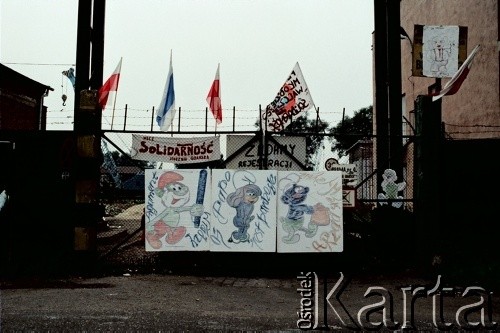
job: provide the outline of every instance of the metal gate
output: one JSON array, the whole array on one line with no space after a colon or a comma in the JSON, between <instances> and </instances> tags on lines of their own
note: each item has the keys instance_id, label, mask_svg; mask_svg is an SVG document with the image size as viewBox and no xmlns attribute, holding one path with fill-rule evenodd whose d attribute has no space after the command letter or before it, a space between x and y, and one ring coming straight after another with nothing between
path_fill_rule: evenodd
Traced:
<instances>
[{"instance_id":1,"label":"metal gate","mask_svg":"<svg viewBox=\"0 0 500 333\"><path fill-rule=\"evenodd\" d=\"M101 183L101 201L105 211L105 216L98 233L98 246L99 262L105 270L132 271L162 271L172 267L165 263L167 257L170 264L175 256L171 254L145 251L143 232L144 222L143 212L144 206L144 168L155 168L156 164L131 159L126 152L121 151L118 161L112 159L108 150L105 154ZM325 158L332 153L325 150L322 158L317 158L319 150L324 150L325 141L332 140L332 135L323 133L289 133L278 135L258 131L226 134L227 145L224 159L216 162L185 165L177 165L178 168L206 168L220 169L227 168L280 169L285 170L291 166L297 170L325 170ZM349 192L354 192L355 203L354 207L344 208L344 231L345 243L344 256L362 256L373 250L374 245L372 236L376 233L373 221L373 209L378 206L391 205L394 201L383 199L378 192L377 174L384 171L374 169L372 146L376 136L361 138L348 152L350 157L344 163L354 164L358 172L357 184ZM413 163L404 166L402 175L398 175L398 182L404 182L407 186L399 193L401 209L412 214L414 201L412 188L414 176ZM413 156L414 140L409 135L405 140L406 156ZM103 136L104 146L110 145L120 151L119 146L104 133ZM296 149L296 143L304 140L307 151L300 153ZM313 145L311 140L316 140L320 144ZM114 159L119 155L115 153Z\"/></svg>"}]
</instances>

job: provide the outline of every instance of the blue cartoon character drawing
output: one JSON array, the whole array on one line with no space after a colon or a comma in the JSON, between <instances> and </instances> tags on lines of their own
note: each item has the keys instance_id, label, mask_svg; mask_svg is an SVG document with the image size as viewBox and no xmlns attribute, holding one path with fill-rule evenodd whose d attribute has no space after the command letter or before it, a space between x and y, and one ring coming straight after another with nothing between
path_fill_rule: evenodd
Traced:
<instances>
[{"instance_id":1,"label":"blue cartoon character drawing","mask_svg":"<svg viewBox=\"0 0 500 333\"><path fill-rule=\"evenodd\" d=\"M186 233L186 227L179 225L180 222L181 212L190 212L192 217L197 217L203 214L204 208L202 204L194 204L190 206L186 206L190 199L190 188L181 182L185 178L177 172L169 171L164 173L159 177L155 193L160 199L165 208L162 212L148 223L145 237L148 242L154 249L158 249L162 247L161 239L165 236L164 240L169 244L176 244L183 238Z\"/></svg>"},{"instance_id":2,"label":"blue cartoon character drawing","mask_svg":"<svg viewBox=\"0 0 500 333\"><path fill-rule=\"evenodd\" d=\"M252 215L254 209L254 205L258 200L262 193L260 187L254 184L248 184L236 189L236 191L228 195L227 200L228 205L236 209L236 214L233 219L233 223L237 230L233 231L228 241L233 243L248 242L250 238L248 231L251 221L256 217Z\"/></svg>"},{"instance_id":3,"label":"blue cartoon character drawing","mask_svg":"<svg viewBox=\"0 0 500 333\"><path fill-rule=\"evenodd\" d=\"M281 197L281 201L288 206L287 216L280 219L283 230L288 233L282 238L283 242L290 244L297 243L300 239L299 231L304 232L306 237L311 238L315 236L320 225L326 225L330 223L328 211L321 203L311 206L304 203L307 198L310 187L298 185L294 182L291 187L287 189ZM312 215L307 227L304 227L305 214Z\"/></svg>"}]
</instances>

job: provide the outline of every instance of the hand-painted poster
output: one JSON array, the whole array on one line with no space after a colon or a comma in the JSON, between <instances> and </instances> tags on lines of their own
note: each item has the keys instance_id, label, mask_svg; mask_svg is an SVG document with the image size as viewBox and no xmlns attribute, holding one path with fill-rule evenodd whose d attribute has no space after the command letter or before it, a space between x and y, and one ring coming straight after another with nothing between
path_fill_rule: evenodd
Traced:
<instances>
[{"instance_id":1,"label":"hand-painted poster","mask_svg":"<svg viewBox=\"0 0 500 333\"><path fill-rule=\"evenodd\" d=\"M210 171L206 169L190 170L191 169L171 170L145 169L145 240L146 251L192 251L209 250L210 214Z\"/></svg>"},{"instance_id":2,"label":"hand-painted poster","mask_svg":"<svg viewBox=\"0 0 500 333\"><path fill-rule=\"evenodd\" d=\"M278 171L278 209L277 248L278 252L343 252L342 188L342 173L338 171L330 171L318 172L310 171L294 172Z\"/></svg>"},{"instance_id":3,"label":"hand-painted poster","mask_svg":"<svg viewBox=\"0 0 500 333\"><path fill-rule=\"evenodd\" d=\"M415 76L420 76L438 78L443 78L452 77L467 57L467 27L455 26L450 26L414 25L414 38L412 55L413 59L412 74Z\"/></svg>"},{"instance_id":4,"label":"hand-painted poster","mask_svg":"<svg viewBox=\"0 0 500 333\"><path fill-rule=\"evenodd\" d=\"M290 74L271 103L267 105L261 116L265 130L275 132L279 132L283 130L295 119L315 105L314 103L298 62L297 62Z\"/></svg>"},{"instance_id":5,"label":"hand-painted poster","mask_svg":"<svg viewBox=\"0 0 500 333\"><path fill-rule=\"evenodd\" d=\"M213 169L212 174L212 208L211 223L213 235L223 235L217 240L212 236L210 251L259 252L276 252L276 224L277 182L277 171L269 170L241 170Z\"/></svg>"},{"instance_id":6,"label":"hand-painted poster","mask_svg":"<svg viewBox=\"0 0 500 333\"><path fill-rule=\"evenodd\" d=\"M220 141L219 137L173 138L157 136L144 136L133 134L132 138L131 157L138 160L167 162L177 164L182 164L199 163L220 160Z\"/></svg>"}]
</instances>

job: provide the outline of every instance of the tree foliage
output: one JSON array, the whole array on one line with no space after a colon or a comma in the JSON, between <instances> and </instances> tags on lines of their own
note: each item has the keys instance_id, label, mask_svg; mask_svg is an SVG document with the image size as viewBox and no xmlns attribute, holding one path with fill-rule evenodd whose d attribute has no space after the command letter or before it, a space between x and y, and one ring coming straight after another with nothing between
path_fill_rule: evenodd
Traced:
<instances>
[{"instance_id":1,"label":"tree foliage","mask_svg":"<svg viewBox=\"0 0 500 333\"><path fill-rule=\"evenodd\" d=\"M308 170L312 170L314 163L313 159L316 153L320 147L325 137L321 135L315 135L310 133L326 133L326 132L330 124L319 119L308 119L308 113L304 114L305 115L295 118L293 118L291 123L286 128L281 134L288 135L294 135L298 133L306 134L310 134L312 135L306 135L306 166ZM259 127L259 120L257 120L255 124L256 127Z\"/></svg>"},{"instance_id":2,"label":"tree foliage","mask_svg":"<svg viewBox=\"0 0 500 333\"><path fill-rule=\"evenodd\" d=\"M285 133L293 133L292 135L296 133L306 133L311 135L306 135L306 163L307 169L313 170L314 162L313 160L324 139L324 136L319 135L310 134L312 133L325 133L328 128L329 124L319 119L308 119L306 114L293 120L289 126L285 129Z\"/></svg>"},{"instance_id":3,"label":"tree foliage","mask_svg":"<svg viewBox=\"0 0 500 333\"><path fill-rule=\"evenodd\" d=\"M334 141L332 145L332 151L336 151L339 156L345 156L347 150L351 147L358 141L372 135L373 131L373 107L369 106L355 111L352 117L347 116L334 127L330 128L329 132L333 135Z\"/></svg>"},{"instance_id":4,"label":"tree foliage","mask_svg":"<svg viewBox=\"0 0 500 333\"><path fill-rule=\"evenodd\" d=\"M149 167L153 165L153 163L147 161L137 160L132 159L129 155L122 154L118 151L110 151L111 156L115 162L116 166L136 166L141 168L145 168Z\"/></svg>"}]
</instances>

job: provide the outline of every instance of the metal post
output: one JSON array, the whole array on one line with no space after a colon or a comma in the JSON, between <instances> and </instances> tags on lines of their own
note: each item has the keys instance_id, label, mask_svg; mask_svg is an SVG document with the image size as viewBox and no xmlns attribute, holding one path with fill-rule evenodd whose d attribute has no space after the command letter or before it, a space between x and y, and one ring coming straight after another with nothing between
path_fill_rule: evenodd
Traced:
<instances>
[{"instance_id":1,"label":"metal post","mask_svg":"<svg viewBox=\"0 0 500 333\"><path fill-rule=\"evenodd\" d=\"M235 106L233 106L233 131L235 131Z\"/></svg>"},{"instance_id":2,"label":"metal post","mask_svg":"<svg viewBox=\"0 0 500 333\"><path fill-rule=\"evenodd\" d=\"M151 125L150 129L151 133L153 131L153 127L155 116L155 109L153 105L152 110Z\"/></svg>"},{"instance_id":3,"label":"metal post","mask_svg":"<svg viewBox=\"0 0 500 333\"><path fill-rule=\"evenodd\" d=\"M388 43L387 47L388 51L388 77L389 87L388 92L389 114L389 127L390 139L389 148L390 154L389 158L390 168L396 171L397 175L401 177L403 173L403 164L402 111L401 56L400 7L400 0L387 0L387 37Z\"/></svg>"},{"instance_id":4,"label":"metal post","mask_svg":"<svg viewBox=\"0 0 500 333\"><path fill-rule=\"evenodd\" d=\"M92 40L91 57L91 66L90 89L99 89L103 83L103 73L104 51L105 10L106 0L93 0L93 10L94 14L92 18L93 19L91 35Z\"/></svg>"},{"instance_id":5,"label":"metal post","mask_svg":"<svg viewBox=\"0 0 500 333\"><path fill-rule=\"evenodd\" d=\"M178 114L179 112L178 121L178 131L180 134L181 129L180 131L181 125L181 107L179 107L179 111Z\"/></svg>"},{"instance_id":6,"label":"metal post","mask_svg":"<svg viewBox=\"0 0 500 333\"><path fill-rule=\"evenodd\" d=\"M382 192L381 186L383 169L387 166L387 162L389 159L389 153L388 100L388 81L387 74L388 70L387 57L387 23L386 0L374 0L374 23L375 27L374 36L375 96L374 110L375 114L375 130L376 136L375 140L376 148L377 186L377 193Z\"/></svg>"},{"instance_id":7,"label":"metal post","mask_svg":"<svg viewBox=\"0 0 500 333\"><path fill-rule=\"evenodd\" d=\"M125 106L124 118L123 131L127 130L126 129L127 116L128 110L128 106L126 103Z\"/></svg>"},{"instance_id":8,"label":"metal post","mask_svg":"<svg viewBox=\"0 0 500 333\"><path fill-rule=\"evenodd\" d=\"M206 107L205 112L205 134L208 130L208 107Z\"/></svg>"},{"instance_id":9,"label":"metal post","mask_svg":"<svg viewBox=\"0 0 500 333\"><path fill-rule=\"evenodd\" d=\"M415 167L418 177L415 181L416 213L417 221L417 227L416 234L417 240L416 244L421 244L421 248L415 249L421 254L417 257L422 260L421 264L425 265L429 262L434 250L438 250L441 220L441 206L440 202L441 196L442 170L441 163L443 154L442 149L443 138L441 124L442 116L441 107L442 99L433 102L431 96L418 96L416 104L416 112L415 117L417 137L417 143L415 151Z\"/></svg>"},{"instance_id":10,"label":"metal post","mask_svg":"<svg viewBox=\"0 0 500 333\"><path fill-rule=\"evenodd\" d=\"M99 204L99 192L100 170L102 162L101 141L101 127L102 113L97 101L97 91L102 85L102 75L104 44L104 0L79 0L77 32L76 76L75 89L74 125L75 141L75 160L73 172L75 183L75 203L73 220L74 226L74 249L84 263L90 260L96 256L97 224L103 216ZM92 64L92 80L90 76L90 64ZM90 26L93 21L94 27Z\"/></svg>"},{"instance_id":11,"label":"metal post","mask_svg":"<svg viewBox=\"0 0 500 333\"><path fill-rule=\"evenodd\" d=\"M80 91L89 88L90 54L91 44L90 46L91 36L91 16L92 0L79 0L78 7L77 39L76 54L76 65L75 88L74 110L75 114L75 127L78 120L78 110L80 106Z\"/></svg>"}]
</instances>

